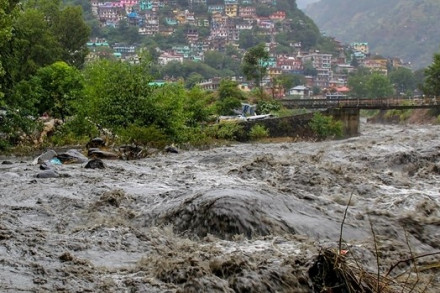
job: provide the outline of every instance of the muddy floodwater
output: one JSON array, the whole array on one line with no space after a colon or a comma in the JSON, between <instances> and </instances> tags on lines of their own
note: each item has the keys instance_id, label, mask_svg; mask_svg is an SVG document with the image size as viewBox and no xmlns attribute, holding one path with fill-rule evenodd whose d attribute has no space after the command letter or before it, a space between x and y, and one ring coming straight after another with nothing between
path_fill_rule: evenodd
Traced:
<instances>
[{"instance_id":1,"label":"muddy floodwater","mask_svg":"<svg viewBox=\"0 0 440 293\"><path fill-rule=\"evenodd\" d=\"M5 157L0 167L0 292L314 292L313 276L310 269L323 249L338 249L344 212L351 197L342 233L342 249L365 271L384 275L399 260L425 256L396 265L387 278L418 279L401 292L440 292L440 257L434 253L440 252L440 125L383 125L361 123L361 136L343 140L318 142L234 144L208 150L161 154L141 160L106 160L106 169L86 169L83 164L56 165L59 178L35 178L40 171L31 158ZM417 272L407 276L409 269Z\"/></svg>"}]
</instances>

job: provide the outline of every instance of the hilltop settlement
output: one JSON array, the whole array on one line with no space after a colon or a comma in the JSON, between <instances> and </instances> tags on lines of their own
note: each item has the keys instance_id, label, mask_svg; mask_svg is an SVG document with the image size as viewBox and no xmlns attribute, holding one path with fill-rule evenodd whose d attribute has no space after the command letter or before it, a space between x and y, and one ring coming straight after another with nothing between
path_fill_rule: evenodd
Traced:
<instances>
[{"instance_id":1,"label":"hilltop settlement","mask_svg":"<svg viewBox=\"0 0 440 293\"><path fill-rule=\"evenodd\" d=\"M307 97L319 94L335 97L346 96L350 90L347 85L348 75L361 66L383 75L387 75L391 69L405 66L404 62L397 58L384 57L370 53L368 43L358 42L343 44L333 38L322 35L312 21L297 8L295 1L277 0L131 0L106 1L90 0L89 8L96 22L92 38L87 44L89 51L88 61L100 58L114 58L133 63L139 63L142 56L141 52L147 49L157 68L155 76L158 84L180 80L184 80L188 87L197 85L206 90L216 90L219 86L222 78L230 78L238 83L240 88L245 91L250 91L255 85L252 80L245 79L240 69L240 64L246 51L259 44L263 44L270 57L264 61L266 73L262 81L263 88L275 98L283 98L287 96ZM291 82L278 82L287 79ZM112 43L109 39L117 40Z\"/></svg>"}]
</instances>

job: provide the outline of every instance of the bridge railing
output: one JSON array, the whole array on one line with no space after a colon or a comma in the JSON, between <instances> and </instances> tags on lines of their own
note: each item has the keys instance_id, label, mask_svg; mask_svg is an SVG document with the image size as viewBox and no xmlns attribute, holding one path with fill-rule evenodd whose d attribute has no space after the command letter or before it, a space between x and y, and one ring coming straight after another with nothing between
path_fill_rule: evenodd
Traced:
<instances>
[{"instance_id":1,"label":"bridge railing","mask_svg":"<svg viewBox=\"0 0 440 293\"><path fill-rule=\"evenodd\" d=\"M381 109L379 108L387 109L385 108L421 107L440 106L440 97L422 97L412 98L390 97L385 98L377 98L373 99L369 98L355 98L317 99L282 99L280 103L289 108L374 108Z\"/></svg>"}]
</instances>

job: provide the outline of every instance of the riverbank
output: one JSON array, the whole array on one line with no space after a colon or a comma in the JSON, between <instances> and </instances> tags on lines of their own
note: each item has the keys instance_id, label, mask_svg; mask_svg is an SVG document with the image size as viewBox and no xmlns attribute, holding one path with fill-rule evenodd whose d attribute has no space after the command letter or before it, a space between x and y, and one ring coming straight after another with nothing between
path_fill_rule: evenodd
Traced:
<instances>
[{"instance_id":1,"label":"riverbank","mask_svg":"<svg viewBox=\"0 0 440 293\"><path fill-rule=\"evenodd\" d=\"M146 292L313 292L314 278L310 271L323 249L338 251L341 225L349 198L352 196L343 227L342 244L346 260L373 274L377 271L376 244L379 252L379 267L382 277L399 260L439 251L440 202L438 183L440 172L440 125L383 125L361 123L361 136L337 141L233 144L203 151L184 151L177 154L170 153L134 161L105 161L106 169L85 169L82 164L55 166L62 177L46 179L34 178L40 169L26 158L9 158L12 164L0 165L1 183L0 247L2 258L0 290L4 292L70 292L74 291L117 292L135 291ZM416 287L415 292L435 292L440 284L437 254L417 259L418 282L406 273L415 269L411 262L400 263L387 277L402 283L408 278Z\"/></svg>"}]
</instances>

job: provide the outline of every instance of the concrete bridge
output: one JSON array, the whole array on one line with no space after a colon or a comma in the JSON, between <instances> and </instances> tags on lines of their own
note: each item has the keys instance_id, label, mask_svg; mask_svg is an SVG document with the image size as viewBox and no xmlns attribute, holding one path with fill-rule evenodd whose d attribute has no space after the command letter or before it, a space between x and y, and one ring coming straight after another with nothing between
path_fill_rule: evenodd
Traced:
<instances>
[{"instance_id":1,"label":"concrete bridge","mask_svg":"<svg viewBox=\"0 0 440 293\"><path fill-rule=\"evenodd\" d=\"M336 120L341 121L343 126L343 133L345 137L356 136L360 134L360 109L377 109L381 110L400 109L435 108L440 108L440 97L434 98L392 98L376 99L355 99L351 98L339 99L284 99L280 101L286 108L313 109L321 112L325 115L330 115ZM306 114L292 116L279 118L269 118L261 120L253 120L243 121L244 133L237 139L245 141L249 139L248 134L250 130L254 125L259 124L264 126L269 130L270 136L275 137L286 137L284 136L310 138L315 136L308 123L312 120L314 113L312 112Z\"/></svg>"},{"instance_id":2,"label":"concrete bridge","mask_svg":"<svg viewBox=\"0 0 440 293\"><path fill-rule=\"evenodd\" d=\"M382 110L399 109L433 108L440 107L440 97L436 97L430 98L426 97L422 98L411 98L390 97L386 98L378 98L374 99L360 98L350 98L328 99L282 99L281 102L286 108L292 109L296 108L313 109L332 109L336 108L343 109L378 109Z\"/></svg>"},{"instance_id":3,"label":"concrete bridge","mask_svg":"<svg viewBox=\"0 0 440 293\"><path fill-rule=\"evenodd\" d=\"M360 109L377 109L381 110L400 109L435 108L440 108L440 97L434 98L398 98L392 97L381 99L356 99L352 98L336 99L284 99L280 101L286 108L313 109L321 112L325 115L330 115L336 120L341 121L343 125L343 133L345 137L356 136L360 134ZM314 135L309 126L309 123L313 117L313 113L280 118L274 118L244 122L245 134L256 124L263 124L269 131L271 136L276 137L282 136L299 137L313 137ZM244 136L240 139L246 140L250 138Z\"/></svg>"}]
</instances>

